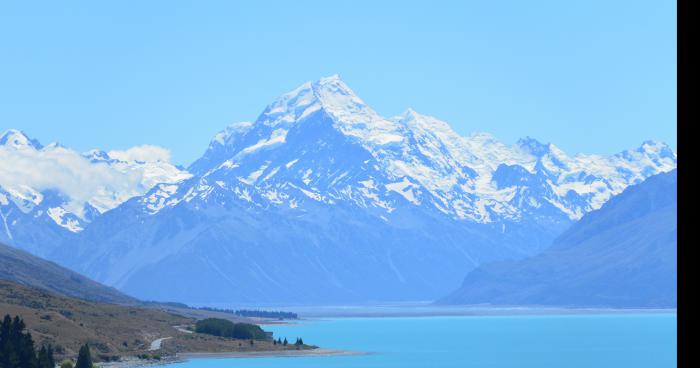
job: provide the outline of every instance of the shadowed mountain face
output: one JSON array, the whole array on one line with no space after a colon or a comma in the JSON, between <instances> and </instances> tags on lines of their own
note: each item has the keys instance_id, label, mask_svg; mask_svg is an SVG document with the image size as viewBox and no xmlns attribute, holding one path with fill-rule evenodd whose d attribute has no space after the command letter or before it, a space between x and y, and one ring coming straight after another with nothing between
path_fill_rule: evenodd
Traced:
<instances>
[{"instance_id":1,"label":"shadowed mountain face","mask_svg":"<svg viewBox=\"0 0 700 368\"><path fill-rule=\"evenodd\" d=\"M676 275L677 239L677 170L656 175L612 198L601 209L589 213L554 241L553 245L541 254L518 261L488 263L470 272L459 289L439 302L446 304L540 305L620 307L675 307L677 302Z\"/></svg>"},{"instance_id":2,"label":"shadowed mountain face","mask_svg":"<svg viewBox=\"0 0 700 368\"><path fill-rule=\"evenodd\" d=\"M124 304L132 304L138 301L110 287L105 286L51 262L41 259L21 250L6 245L0 244L0 280L5 280L53 292L62 295L90 301Z\"/></svg>"},{"instance_id":3,"label":"shadowed mountain face","mask_svg":"<svg viewBox=\"0 0 700 368\"><path fill-rule=\"evenodd\" d=\"M190 303L352 303L435 299L458 287L467 270L489 261L520 258L537 253L578 218L603 204L609 197L651 175L675 168L675 153L662 143L645 142L641 147L612 156L586 155L568 156L556 147L527 138L508 146L485 134L461 137L445 123L411 110L400 116L386 119L371 109L336 75L303 85L270 104L255 121L233 124L215 136L202 158L189 167L192 178L169 184L161 184L101 215L48 256L99 281L144 299L175 300Z\"/></svg>"}]
</instances>

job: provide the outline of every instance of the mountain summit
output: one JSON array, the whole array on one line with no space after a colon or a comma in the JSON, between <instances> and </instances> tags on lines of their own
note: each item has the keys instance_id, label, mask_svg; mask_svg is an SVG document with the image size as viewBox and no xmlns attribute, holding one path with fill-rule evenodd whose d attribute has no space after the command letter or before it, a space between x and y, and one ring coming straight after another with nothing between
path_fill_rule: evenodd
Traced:
<instances>
[{"instance_id":1,"label":"mountain summit","mask_svg":"<svg viewBox=\"0 0 700 368\"><path fill-rule=\"evenodd\" d=\"M194 176L180 182L163 183L101 215L51 257L100 281L139 297L195 303L330 303L432 299L455 289L467 271L487 261L529 256L539 251L577 219L601 206L612 196L650 176L676 168L676 155L661 143L652 143L612 156L578 154L571 157L552 144L543 144L528 137L511 146L483 133L464 137L455 133L446 122L411 110L397 117L383 117L366 105L337 75L305 83L267 105L255 121L232 124L214 136L203 156L187 169Z\"/></svg>"}]
</instances>

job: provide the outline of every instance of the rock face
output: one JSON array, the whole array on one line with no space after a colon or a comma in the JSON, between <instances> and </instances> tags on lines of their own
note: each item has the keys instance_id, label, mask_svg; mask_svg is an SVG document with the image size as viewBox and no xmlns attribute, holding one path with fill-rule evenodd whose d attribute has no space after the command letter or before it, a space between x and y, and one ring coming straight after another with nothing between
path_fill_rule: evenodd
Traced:
<instances>
[{"instance_id":1,"label":"rock face","mask_svg":"<svg viewBox=\"0 0 700 368\"><path fill-rule=\"evenodd\" d=\"M470 272L459 289L439 302L448 304L541 305L611 307L677 307L677 171L658 174L612 198L600 209L586 215L555 240L552 246L541 254L518 261L507 261L485 264Z\"/></svg>"},{"instance_id":2,"label":"rock face","mask_svg":"<svg viewBox=\"0 0 700 368\"><path fill-rule=\"evenodd\" d=\"M458 286L466 271L488 261L529 256L541 250L574 221L603 204L608 198L652 175L676 168L676 154L662 143L646 142L639 148L608 157L593 155L568 156L556 147L527 138L512 146L500 143L486 133L460 137L446 123L410 110L398 117L385 118L371 110L337 75L305 84L268 105L256 121L232 124L214 137L204 155L187 169L194 176L181 182L158 185L94 219L89 225L50 257L138 297L194 303L324 303L425 300L441 296Z\"/></svg>"}]
</instances>

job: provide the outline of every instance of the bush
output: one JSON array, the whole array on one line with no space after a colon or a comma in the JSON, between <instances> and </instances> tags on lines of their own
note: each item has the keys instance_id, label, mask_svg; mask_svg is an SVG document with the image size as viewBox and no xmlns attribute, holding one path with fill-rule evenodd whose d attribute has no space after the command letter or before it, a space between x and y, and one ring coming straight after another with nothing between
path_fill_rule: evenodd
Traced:
<instances>
[{"instance_id":1,"label":"bush","mask_svg":"<svg viewBox=\"0 0 700 368\"><path fill-rule=\"evenodd\" d=\"M265 332L257 325L245 323L234 323L228 320L213 318L208 318L203 320L197 321L194 332L208 334L221 337L240 339L252 339L263 340L267 338Z\"/></svg>"},{"instance_id":2,"label":"bush","mask_svg":"<svg viewBox=\"0 0 700 368\"><path fill-rule=\"evenodd\" d=\"M61 363L60 368L73 368L73 362L67 359Z\"/></svg>"}]
</instances>

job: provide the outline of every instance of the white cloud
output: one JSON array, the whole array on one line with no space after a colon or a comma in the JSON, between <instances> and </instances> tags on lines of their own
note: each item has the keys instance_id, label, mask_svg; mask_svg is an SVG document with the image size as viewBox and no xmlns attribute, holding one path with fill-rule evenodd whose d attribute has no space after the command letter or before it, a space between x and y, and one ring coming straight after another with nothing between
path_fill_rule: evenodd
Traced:
<instances>
[{"instance_id":1,"label":"white cloud","mask_svg":"<svg viewBox=\"0 0 700 368\"><path fill-rule=\"evenodd\" d=\"M170 151L162 147L151 145L143 145L130 148L126 150L113 150L108 152L109 156L115 159L123 161L157 162L158 161L169 163L171 158Z\"/></svg>"},{"instance_id":2,"label":"white cloud","mask_svg":"<svg viewBox=\"0 0 700 368\"><path fill-rule=\"evenodd\" d=\"M102 212L115 207L133 196L141 195L157 183L178 181L191 175L179 170L169 163L170 154L168 150L155 146L144 145L121 151L110 151L110 156L124 162L113 164L102 162L93 163L78 153L70 149L58 146L37 149L30 147L17 148L9 146L0 146L0 186L9 192L20 193L27 192L28 188L41 192L48 189L55 189L65 194L69 202L64 208L82 217L84 204L89 203ZM136 160L148 163L141 164L135 163Z\"/></svg>"}]
</instances>

